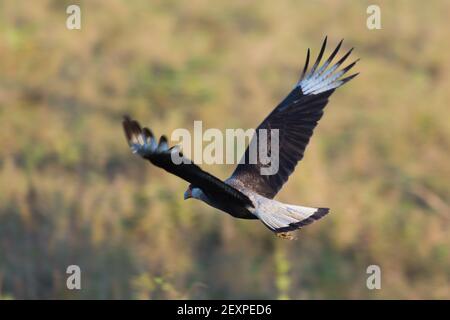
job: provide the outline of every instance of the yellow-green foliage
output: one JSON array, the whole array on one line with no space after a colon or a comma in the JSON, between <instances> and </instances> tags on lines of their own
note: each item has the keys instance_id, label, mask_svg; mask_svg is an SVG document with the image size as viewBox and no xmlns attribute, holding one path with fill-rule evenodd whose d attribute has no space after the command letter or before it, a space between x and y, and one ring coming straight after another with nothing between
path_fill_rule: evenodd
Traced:
<instances>
[{"instance_id":1,"label":"yellow-green foliage","mask_svg":"<svg viewBox=\"0 0 450 320\"><path fill-rule=\"evenodd\" d=\"M366 27L368 1L274 1L268 0L248 1L168 0L136 1L100 0L79 2L82 12L82 29L71 31L65 28L66 6L74 1L3 1L0 7L0 298L450 298L450 165L450 75L449 1L378 1L382 11L382 30L369 31ZM362 74L335 93L300 165L278 198L286 203L332 207L331 215L298 233L296 242L276 238L260 222L235 220L197 201L182 201L186 183L151 166L130 153L122 133L121 118L125 113L137 118L161 135L179 127L192 128L194 120L204 120L204 128L252 128L285 96L296 81L309 46L315 55L326 33L332 46L345 37L344 47L355 46L354 56L363 58L356 68ZM66 266L76 264L82 268L82 291L66 290ZM366 287L366 268L375 263L382 269L382 290L369 291ZM232 166L202 166L225 179L232 171Z\"/></svg>"}]
</instances>

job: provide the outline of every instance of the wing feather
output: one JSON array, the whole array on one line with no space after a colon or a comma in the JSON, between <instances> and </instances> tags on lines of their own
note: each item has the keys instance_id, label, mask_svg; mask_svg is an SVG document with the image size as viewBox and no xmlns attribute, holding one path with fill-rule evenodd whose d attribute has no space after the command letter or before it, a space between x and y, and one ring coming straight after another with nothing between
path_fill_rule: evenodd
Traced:
<instances>
[{"instance_id":1,"label":"wing feather","mask_svg":"<svg viewBox=\"0 0 450 320\"><path fill-rule=\"evenodd\" d=\"M123 127L127 141L133 153L135 153L148 160L153 164L187 181L203 190L206 194L211 196L218 200L225 201L232 201L237 202L243 205L253 205L250 199L241 192L212 175L204 171L190 160L183 156L178 146L169 148L166 136L161 136L158 144L150 129L146 128L142 128L138 122L125 116L123 122ZM183 159L180 164L175 164L171 157L174 152L178 153L179 157Z\"/></svg>"},{"instance_id":2,"label":"wing feather","mask_svg":"<svg viewBox=\"0 0 450 320\"><path fill-rule=\"evenodd\" d=\"M323 115L323 111L330 97L334 90L354 78L357 74L342 78L359 60L353 62L343 69L338 70L354 49L352 47L340 60L330 67L332 61L342 46L343 40L341 40L324 64L319 66L326 48L327 38L325 38L317 58L312 68L308 71L308 66L310 58L310 50L308 49L305 65L299 81L290 93L268 116L257 128L254 139L259 137L259 129L279 129L279 150L270 150L271 144L267 141L267 151L272 152L279 152L279 171L273 175L261 175L261 169L265 166L259 162L255 164L249 164L249 147L245 153L243 158L229 180L237 180L246 187L268 198L273 198L278 192L294 170L297 164L302 158L315 128Z\"/></svg>"}]
</instances>

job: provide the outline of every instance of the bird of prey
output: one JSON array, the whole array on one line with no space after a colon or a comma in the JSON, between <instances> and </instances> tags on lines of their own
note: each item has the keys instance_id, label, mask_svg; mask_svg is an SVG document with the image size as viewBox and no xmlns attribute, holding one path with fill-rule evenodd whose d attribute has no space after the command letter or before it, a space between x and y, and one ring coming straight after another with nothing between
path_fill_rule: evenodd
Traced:
<instances>
[{"instance_id":1,"label":"bird of prey","mask_svg":"<svg viewBox=\"0 0 450 320\"><path fill-rule=\"evenodd\" d=\"M314 65L309 69L310 50L308 49L304 68L299 80L289 95L261 122L252 139L258 138L260 129L279 129L279 150L270 150L271 145L267 143L268 152L279 152L279 171L272 175L262 175L260 169L265 165L260 162L248 163L249 147L231 177L223 181L204 171L191 161L182 161L180 165L174 163L171 154L176 151L180 157L184 157L178 147L169 148L166 137L162 135L158 143L149 128L142 128L138 122L125 116L123 122L123 126L128 143L132 151L153 164L185 180L190 183L184 195L184 199L195 198L234 217L244 219L259 219L267 227L279 236L291 238L290 231L299 229L321 218L329 212L329 208L315 208L282 203L273 199L293 172L297 164L303 157L307 145L330 97L335 90L359 74L343 77L355 64L359 59L353 62L344 68L339 68L352 52L353 48L346 52L335 64L331 64L342 44L342 39L327 60L321 66L321 61L326 47L327 39L326 37Z\"/></svg>"}]
</instances>

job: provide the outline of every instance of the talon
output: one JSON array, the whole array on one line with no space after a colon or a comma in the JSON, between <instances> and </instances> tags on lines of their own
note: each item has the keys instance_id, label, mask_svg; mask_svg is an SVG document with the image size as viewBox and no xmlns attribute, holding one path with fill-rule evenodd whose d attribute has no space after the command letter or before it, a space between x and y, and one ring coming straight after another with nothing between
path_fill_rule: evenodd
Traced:
<instances>
[{"instance_id":1,"label":"talon","mask_svg":"<svg viewBox=\"0 0 450 320\"><path fill-rule=\"evenodd\" d=\"M283 239L292 240L297 240L297 239L292 232L283 232L279 233L276 233L276 236Z\"/></svg>"}]
</instances>

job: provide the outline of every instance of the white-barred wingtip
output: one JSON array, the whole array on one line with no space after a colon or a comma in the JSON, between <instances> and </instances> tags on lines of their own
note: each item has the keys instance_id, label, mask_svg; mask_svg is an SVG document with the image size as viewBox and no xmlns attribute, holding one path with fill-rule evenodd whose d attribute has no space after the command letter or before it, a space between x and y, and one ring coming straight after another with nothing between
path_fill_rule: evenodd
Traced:
<instances>
[{"instance_id":1,"label":"white-barred wingtip","mask_svg":"<svg viewBox=\"0 0 450 320\"><path fill-rule=\"evenodd\" d=\"M329 66L342 45L343 40L340 41L330 56L321 67L319 67L321 58L322 58L326 43L325 39L315 64L308 72L306 63L301 78L296 85L296 87L300 88L305 95L318 94L337 88L344 84L353 78L353 76L342 79L340 78L351 69L359 60L358 59L346 67L338 71L336 71L342 63L346 60L353 50L352 48L336 63L330 67ZM307 57L307 63L309 59L309 51Z\"/></svg>"}]
</instances>

